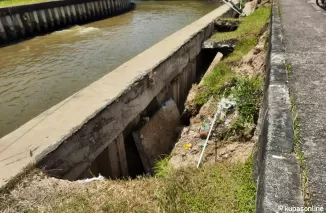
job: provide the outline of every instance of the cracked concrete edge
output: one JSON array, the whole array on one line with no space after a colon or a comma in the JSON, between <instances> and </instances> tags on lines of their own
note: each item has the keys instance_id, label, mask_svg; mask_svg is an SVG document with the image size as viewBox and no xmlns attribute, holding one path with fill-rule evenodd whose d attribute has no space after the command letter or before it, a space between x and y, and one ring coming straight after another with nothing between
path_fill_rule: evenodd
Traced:
<instances>
[{"instance_id":1,"label":"cracked concrete edge","mask_svg":"<svg viewBox=\"0 0 326 213\"><path fill-rule=\"evenodd\" d=\"M261 116L259 141L255 166L256 173L258 177L257 181L256 212L261 213L284 212L284 207L296 206L300 207L304 206L304 202L301 188L300 169L298 161L294 152L294 143L293 126L288 84L288 76L285 61L285 49L282 41L283 36L281 19L279 15L277 1L273 0L270 27L270 31L269 50L267 60L264 94L264 102Z\"/></svg>"}]
</instances>

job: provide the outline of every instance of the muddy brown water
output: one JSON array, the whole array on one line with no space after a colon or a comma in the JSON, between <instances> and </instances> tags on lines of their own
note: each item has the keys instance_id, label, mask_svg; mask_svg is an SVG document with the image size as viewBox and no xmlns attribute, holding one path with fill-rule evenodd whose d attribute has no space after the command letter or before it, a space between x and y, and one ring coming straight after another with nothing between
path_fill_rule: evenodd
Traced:
<instances>
[{"instance_id":1,"label":"muddy brown water","mask_svg":"<svg viewBox=\"0 0 326 213\"><path fill-rule=\"evenodd\" d=\"M137 8L131 12L115 17L81 26L77 26L67 29L5 47L0 48L0 138L49 108L113 70L120 65L164 38L218 7L218 3L199 1L136 1Z\"/></svg>"}]
</instances>

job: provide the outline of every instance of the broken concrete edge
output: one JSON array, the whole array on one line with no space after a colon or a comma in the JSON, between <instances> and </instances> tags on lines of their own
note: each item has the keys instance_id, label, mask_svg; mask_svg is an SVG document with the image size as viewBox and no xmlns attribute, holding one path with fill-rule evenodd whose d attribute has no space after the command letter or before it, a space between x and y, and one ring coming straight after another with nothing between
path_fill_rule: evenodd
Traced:
<instances>
[{"instance_id":1,"label":"broken concrete edge","mask_svg":"<svg viewBox=\"0 0 326 213\"><path fill-rule=\"evenodd\" d=\"M204 80L210 73L212 73L217 65L222 60L223 56L224 55L220 52L217 52L217 53L207 70L201 80L198 85L199 87L202 86L203 86Z\"/></svg>"},{"instance_id":2,"label":"broken concrete edge","mask_svg":"<svg viewBox=\"0 0 326 213\"><path fill-rule=\"evenodd\" d=\"M197 41L202 41L212 33L215 19L228 14L230 10L227 6L223 5L205 16L175 33L136 56L105 76L34 118L14 131L0 139L0 167L3 172L0 173L0 189L11 185L17 177L22 176L46 158L50 158L59 148L69 154L70 150L63 150L66 144L91 143L95 148L89 148L93 153L90 155L84 156L86 160L77 164L77 169L86 168L95 157L119 135L133 119L141 113L155 96L183 69L188 67L182 62L195 56L201 47ZM161 64L170 62L172 57L179 58L173 62L180 64L178 68L164 66ZM139 89L141 100L132 100ZM123 111L128 105L133 106L134 111ZM108 116L108 108L111 112L115 110L121 110ZM63 160L58 157L54 158L58 161ZM55 166L57 162L50 162ZM154 84L155 79L160 80ZM160 72L163 68L165 73Z\"/></svg>"},{"instance_id":3,"label":"broken concrete edge","mask_svg":"<svg viewBox=\"0 0 326 213\"><path fill-rule=\"evenodd\" d=\"M258 145L258 149L256 155L255 169L258 175L257 181L256 210L257 213L273 212L283 212L282 207L287 207L296 206L300 207L304 206L304 201L301 188L300 167L294 151L294 143L293 126L289 89L287 83L288 76L285 61L285 50L282 41L283 36L281 20L278 12L277 1L273 1L270 25L269 50L267 60L264 94L264 101L263 105L260 132Z\"/></svg>"}]
</instances>

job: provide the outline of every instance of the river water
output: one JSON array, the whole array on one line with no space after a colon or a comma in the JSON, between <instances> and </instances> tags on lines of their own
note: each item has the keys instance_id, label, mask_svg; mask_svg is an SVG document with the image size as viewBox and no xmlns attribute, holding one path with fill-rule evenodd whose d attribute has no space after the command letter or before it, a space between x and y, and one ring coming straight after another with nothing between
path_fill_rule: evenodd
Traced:
<instances>
[{"instance_id":1,"label":"river water","mask_svg":"<svg viewBox=\"0 0 326 213\"><path fill-rule=\"evenodd\" d=\"M137 8L131 12L115 17L81 26L77 26L50 34L38 37L10 46L0 48L0 138L17 128L39 114L108 73L126 61L153 45L167 36L187 25L218 7L218 3L209 3L202 1L136 1Z\"/></svg>"}]
</instances>

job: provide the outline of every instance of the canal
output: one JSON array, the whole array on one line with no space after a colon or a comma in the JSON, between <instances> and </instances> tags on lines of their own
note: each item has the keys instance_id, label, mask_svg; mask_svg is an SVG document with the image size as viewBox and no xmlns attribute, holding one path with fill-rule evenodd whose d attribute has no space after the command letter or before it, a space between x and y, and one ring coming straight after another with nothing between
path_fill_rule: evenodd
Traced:
<instances>
[{"instance_id":1,"label":"canal","mask_svg":"<svg viewBox=\"0 0 326 213\"><path fill-rule=\"evenodd\" d=\"M218 7L218 3L199 1L136 1L137 8L131 12L115 17L81 26L75 26L71 28L35 38L6 47L0 48L0 138L17 128L39 114L113 70L120 65L169 35Z\"/></svg>"}]
</instances>

